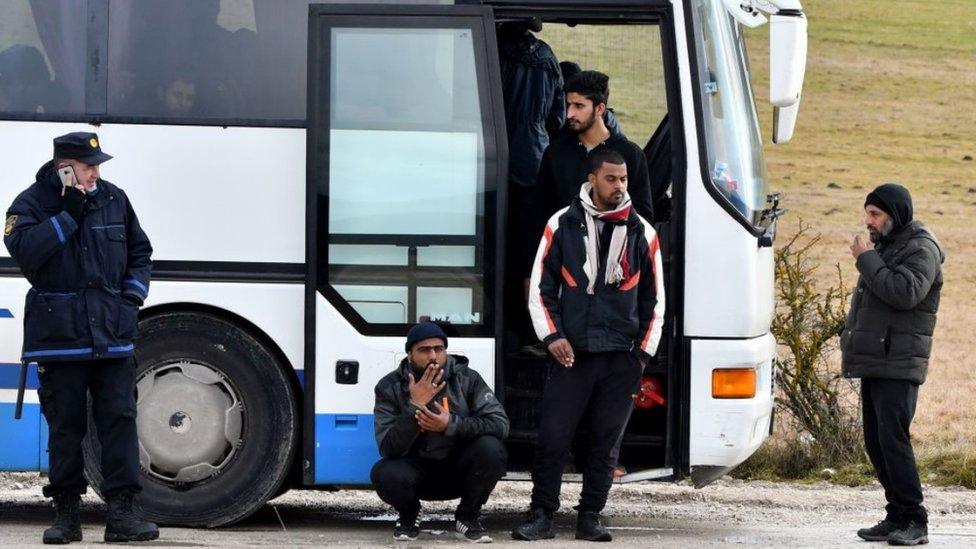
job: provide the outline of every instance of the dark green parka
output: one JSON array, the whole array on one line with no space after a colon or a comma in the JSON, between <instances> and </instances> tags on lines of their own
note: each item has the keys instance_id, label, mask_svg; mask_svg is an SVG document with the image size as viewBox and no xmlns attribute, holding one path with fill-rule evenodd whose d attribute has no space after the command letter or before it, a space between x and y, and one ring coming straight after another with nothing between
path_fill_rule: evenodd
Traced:
<instances>
[{"instance_id":1,"label":"dark green parka","mask_svg":"<svg viewBox=\"0 0 976 549\"><path fill-rule=\"evenodd\" d=\"M882 239L874 249L861 254L855 263L860 274L853 296L845 328L841 335L842 369L846 378L864 378L902 379L922 384L926 377L943 280L941 268L945 256L935 236L917 221L912 221Z\"/></svg>"}]
</instances>

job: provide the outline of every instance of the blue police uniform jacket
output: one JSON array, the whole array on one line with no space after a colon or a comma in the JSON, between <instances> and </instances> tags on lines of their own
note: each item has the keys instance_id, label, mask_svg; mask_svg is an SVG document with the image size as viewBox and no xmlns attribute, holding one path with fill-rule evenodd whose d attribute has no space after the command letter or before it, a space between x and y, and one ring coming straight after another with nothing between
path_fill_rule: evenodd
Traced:
<instances>
[{"instance_id":1,"label":"blue police uniform jacket","mask_svg":"<svg viewBox=\"0 0 976 549\"><path fill-rule=\"evenodd\" d=\"M38 170L36 182L18 196L7 211L4 242L11 256L31 285L25 304L23 359L31 361L61 361L125 357L133 354L138 311L147 296L150 282L152 247L137 218L125 193L109 182L98 180L96 194L90 195L80 224L61 206L61 185L52 160Z\"/></svg>"}]
</instances>

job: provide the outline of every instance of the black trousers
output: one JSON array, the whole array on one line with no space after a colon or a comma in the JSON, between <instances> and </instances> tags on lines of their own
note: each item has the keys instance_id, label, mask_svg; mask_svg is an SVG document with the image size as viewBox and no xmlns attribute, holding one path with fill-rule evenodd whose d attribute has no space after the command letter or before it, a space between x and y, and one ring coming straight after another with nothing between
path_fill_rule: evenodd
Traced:
<instances>
[{"instance_id":1,"label":"black trousers","mask_svg":"<svg viewBox=\"0 0 976 549\"><path fill-rule=\"evenodd\" d=\"M382 459L374 465L371 471L371 480L380 498L401 513L413 513L419 510L420 500L442 500L462 498L454 514L457 520L476 519L498 481L505 475L507 463L507 454L503 443L497 437L485 435L458 445L452 455L440 460L412 457Z\"/></svg>"},{"instance_id":2,"label":"black trousers","mask_svg":"<svg viewBox=\"0 0 976 549\"><path fill-rule=\"evenodd\" d=\"M584 353L577 351L574 364L570 369L555 363L551 365L539 412L540 418L538 438L532 473L533 486L531 507L554 511L558 509L563 467L577 429L581 422L585 423L589 435L588 440L579 510L599 512L604 508L612 481L612 472L615 464L611 454L627 422L633 402L632 395L638 390L642 369L638 360L628 352Z\"/></svg>"},{"instance_id":3,"label":"black trousers","mask_svg":"<svg viewBox=\"0 0 976 549\"><path fill-rule=\"evenodd\" d=\"M86 434L88 425L87 396L91 394L93 405L93 414L101 449L101 469L103 477L100 489L103 496L109 497L123 490L138 493L141 489L139 478L139 456L136 421L135 362L133 358L128 358L62 362L41 362L38 369L40 384L38 391L42 410L49 427L49 484L43 488L44 495L50 497L63 494L84 494L87 488L81 444Z\"/></svg>"},{"instance_id":4,"label":"black trousers","mask_svg":"<svg viewBox=\"0 0 976 549\"><path fill-rule=\"evenodd\" d=\"M867 452L885 492L887 519L897 522L906 522L912 520L927 525L927 510L922 506L923 496L914 454L910 439L910 425L914 416L918 393L918 385L908 380L877 379L862 379L861 388L864 435Z\"/></svg>"}]
</instances>

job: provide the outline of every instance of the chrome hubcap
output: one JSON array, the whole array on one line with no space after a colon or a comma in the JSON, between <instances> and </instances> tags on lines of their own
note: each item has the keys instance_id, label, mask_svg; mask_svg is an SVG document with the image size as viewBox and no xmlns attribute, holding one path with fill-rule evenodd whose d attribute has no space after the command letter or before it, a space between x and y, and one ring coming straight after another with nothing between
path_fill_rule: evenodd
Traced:
<instances>
[{"instance_id":1,"label":"chrome hubcap","mask_svg":"<svg viewBox=\"0 0 976 549\"><path fill-rule=\"evenodd\" d=\"M217 476L233 457L241 443L244 408L235 390L221 373L208 365L187 361L179 361L147 370L138 380L138 419L140 466L151 476L168 483L177 484L193 483Z\"/></svg>"}]
</instances>

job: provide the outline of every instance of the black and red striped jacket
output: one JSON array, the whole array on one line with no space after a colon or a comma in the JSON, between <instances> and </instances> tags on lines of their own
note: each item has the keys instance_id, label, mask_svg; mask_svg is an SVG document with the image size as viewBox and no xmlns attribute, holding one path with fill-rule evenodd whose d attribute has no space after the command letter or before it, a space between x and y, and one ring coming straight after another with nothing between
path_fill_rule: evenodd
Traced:
<instances>
[{"instance_id":1,"label":"black and red striped jacket","mask_svg":"<svg viewBox=\"0 0 976 549\"><path fill-rule=\"evenodd\" d=\"M626 222L628 234L626 256L631 272L619 285L609 286L604 282L607 246L602 246L599 269L593 295L587 294L587 280L583 267L586 257L584 238L586 231L585 212L578 197L570 205L554 214L547 223L532 269L528 305L534 328L540 340L547 345L564 336L576 351L600 352L633 350L645 358L654 355L661 336L665 307L662 260L657 235L649 223L632 210Z\"/></svg>"}]
</instances>

